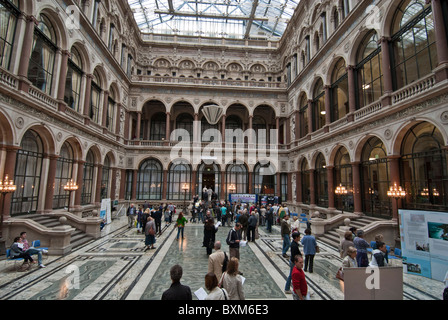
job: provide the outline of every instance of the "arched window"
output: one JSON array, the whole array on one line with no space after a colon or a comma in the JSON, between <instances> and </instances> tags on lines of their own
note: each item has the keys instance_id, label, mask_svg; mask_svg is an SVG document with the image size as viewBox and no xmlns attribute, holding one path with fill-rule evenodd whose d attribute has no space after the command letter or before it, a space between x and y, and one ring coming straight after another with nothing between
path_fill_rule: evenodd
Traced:
<instances>
[{"instance_id":1,"label":"arched window","mask_svg":"<svg viewBox=\"0 0 448 320\"><path fill-rule=\"evenodd\" d=\"M302 202L305 204L310 204L311 200L310 183L310 174L311 172L309 168L308 164L309 163L305 160L302 161L301 170L301 179L300 184L301 182L302 196Z\"/></svg>"},{"instance_id":2,"label":"arched window","mask_svg":"<svg viewBox=\"0 0 448 320\"><path fill-rule=\"evenodd\" d=\"M333 10L333 18L334 30L336 30L339 26L339 13L337 8L336 6Z\"/></svg>"},{"instance_id":3,"label":"arched window","mask_svg":"<svg viewBox=\"0 0 448 320\"><path fill-rule=\"evenodd\" d=\"M160 141L164 139L165 139L166 133L166 114L161 112L159 112L151 117L151 119L150 140L156 141Z\"/></svg>"},{"instance_id":4,"label":"arched window","mask_svg":"<svg viewBox=\"0 0 448 320\"><path fill-rule=\"evenodd\" d=\"M16 158L16 163L14 176L14 180L17 187L16 191L13 193L11 203L11 216L29 213L35 213L37 209L39 201L39 194L42 170L43 159L44 153L42 140L36 132L32 130L28 130L23 137L21 143L21 149L18 150Z\"/></svg>"},{"instance_id":5,"label":"arched window","mask_svg":"<svg viewBox=\"0 0 448 320\"><path fill-rule=\"evenodd\" d=\"M178 200L191 199L191 190L190 185L192 180L191 173L191 169L190 165L183 163L179 163L175 164L173 163L170 167L169 171L168 196L167 195L168 200ZM186 193L182 188L184 184L187 184L189 188Z\"/></svg>"},{"instance_id":6,"label":"arched window","mask_svg":"<svg viewBox=\"0 0 448 320\"><path fill-rule=\"evenodd\" d=\"M105 156L104 164L102 170L101 190L101 199L105 199L111 196L109 194L110 175L111 171L110 164L110 160L109 156Z\"/></svg>"},{"instance_id":7,"label":"arched window","mask_svg":"<svg viewBox=\"0 0 448 320\"><path fill-rule=\"evenodd\" d=\"M306 136L309 132L309 127L308 106L308 102L307 98L305 94L303 94L299 102L299 138L302 138Z\"/></svg>"},{"instance_id":8,"label":"arched window","mask_svg":"<svg viewBox=\"0 0 448 320\"><path fill-rule=\"evenodd\" d=\"M20 11L19 4L18 0L2 0L0 3L0 66L6 69L10 69L10 62L13 49L16 27L18 18L20 15Z\"/></svg>"},{"instance_id":9,"label":"arched window","mask_svg":"<svg viewBox=\"0 0 448 320\"><path fill-rule=\"evenodd\" d=\"M390 183L389 180L389 161L387 158L387 153L384 145L381 140L375 137L368 140L363 148L361 162L361 176L363 201L363 211L366 215L385 217L392 217L391 202L387 195Z\"/></svg>"},{"instance_id":10,"label":"arched window","mask_svg":"<svg viewBox=\"0 0 448 320\"><path fill-rule=\"evenodd\" d=\"M313 94L312 111L312 115L313 131L317 131L325 126L325 117L326 113L325 104L325 92L323 87L323 83L322 79L319 79L314 88Z\"/></svg>"},{"instance_id":11,"label":"arched window","mask_svg":"<svg viewBox=\"0 0 448 320\"><path fill-rule=\"evenodd\" d=\"M83 187L81 197L81 205L86 205L92 203L92 194L94 177L95 167L95 162L93 153L90 149L87 154L86 159L84 166L83 183Z\"/></svg>"},{"instance_id":12,"label":"arched window","mask_svg":"<svg viewBox=\"0 0 448 320\"><path fill-rule=\"evenodd\" d=\"M315 193L316 205L322 207L328 207L328 189L327 172L325 159L323 155L319 154L316 160L314 175L315 179Z\"/></svg>"},{"instance_id":13,"label":"arched window","mask_svg":"<svg viewBox=\"0 0 448 320\"><path fill-rule=\"evenodd\" d=\"M435 41L435 36L434 21L432 11L431 4L424 0L404 0L400 5L395 14L392 27L393 61L392 69L394 77L396 90L405 86L431 73L433 69L437 66L437 53Z\"/></svg>"},{"instance_id":14,"label":"arched window","mask_svg":"<svg viewBox=\"0 0 448 320\"><path fill-rule=\"evenodd\" d=\"M83 73L82 69L83 67L79 52L73 46L70 57L68 61L68 67L67 72L65 89L64 100L70 108L76 111L79 111L79 107L81 90L81 84Z\"/></svg>"},{"instance_id":15,"label":"arched window","mask_svg":"<svg viewBox=\"0 0 448 320\"><path fill-rule=\"evenodd\" d=\"M360 108L368 105L378 100L383 94L383 87L382 60L381 47L378 43L378 37L376 32L374 31L368 33L362 42L358 51L357 59L356 74L357 98Z\"/></svg>"},{"instance_id":16,"label":"arched window","mask_svg":"<svg viewBox=\"0 0 448 320\"><path fill-rule=\"evenodd\" d=\"M331 121L336 121L345 117L349 111L348 98L348 77L346 69L345 61L343 59L339 59L333 71L332 77L331 94Z\"/></svg>"},{"instance_id":17,"label":"arched window","mask_svg":"<svg viewBox=\"0 0 448 320\"><path fill-rule=\"evenodd\" d=\"M226 118L225 127L226 129L231 130L243 129L243 125L242 121L238 116L234 115L231 115Z\"/></svg>"},{"instance_id":18,"label":"arched window","mask_svg":"<svg viewBox=\"0 0 448 320\"><path fill-rule=\"evenodd\" d=\"M349 154L346 148L342 147L338 149L335 157L334 166L334 187L342 185L347 191L347 195L341 196L335 195L335 207L339 209L342 208L343 211L349 211L353 212L354 205L353 200L353 183L352 168L350 159Z\"/></svg>"},{"instance_id":19,"label":"arched window","mask_svg":"<svg viewBox=\"0 0 448 320\"><path fill-rule=\"evenodd\" d=\"M400 164L401 174L401 183L405 188L407 195L404 202L404 207L411 209L444 211L448 211L448 175L447 152L444 148L444 140L440 131L434 125L424 122L422 122L409 130L404 139L402 145Z\"/></svg>"},{"instance_id":20,"label":"arched window","mask_svg":"<svg viewBox=\"0 0 448 320\"><path fill-rule=\"evenodd\" d=\"M106 126L110 132L114 132L115 131L114 124L115 110L116 100L116 96L114 88L110 88L108 98L108 102L106 120Z\"/></svg>"},{"instance_id":21,"label":"arched window","mask_svg":"<svg viewBox=\"0 0 448 320\"><path fill-rule=\"evenodd\" d=\"M38 19L39 23L35 29L31 55L28 70L28 78L33 85L50 96L51 90L52 85L55 59L57 48L57 40L55 31L53 26L49 19L43 14L41 14Z\"/></svg>"},{"instance_id":22,"label":"arched window","mask_svg":"<svg viewBox=\"0 0 448 320\"><path fill-rule=\"evenodd\" d=\"M228 165L226 172L226 189L225 191L227 200L228 193L248 193L248 170L244 164L235 164L237 163ZM228 189L232 185L236 187L235 191Z\"/></svg>"},{"instance_id":23,"label":"arched window","mask_svg":"<svg viewBox=\"0 0 448 320\"><path fill-rule=\"evenodd\" d=\"M152 159L148 159L141 164L138 171L137 182L137 200L162 200L163 178L163 168L160 162L156 160Z\"/></svg>"},{"instance_id":24,"label":"arched window","mask_svg":"<svg viewBox=\"0 0 448 320\"><path fill-rule=\"evenodd\" d=\"M189 133L190 139L191 142L193 139L193 124L194 120L193 116L187 113L183 113L179 115L176 120L176 129L183 129L185 130Z\"/></svg>"},{"instance_id":25,"label":"arched window","mask_svg":"<svg viewBox=\"0 0 448 320\"><path fill-rule=\"evenodd\" d=\"M69 143L65 142L61 148L60 155L56 162L56 172L54 184L53 209L63 208L69 205L69 193L64 190L64 185L73 178L73 158L74 160L73 149Z\"/></svg>"},{"instance_id":26,"label":"arched window","mask_svg":"<svg viewBox=\"0 0 448 320\"><path fill-rule=\"evenodd\" d=\"M93 76L91 88L91 101L90 114L90 118L93 122L98 123L99 123L99 115L100 107L101 103L100 102L102 89L101 88L101 81L97 71L95 70L93 74Z\"/></svg>"},{"instance_id":27,"label":"arched window","mask_svg":"<svg viewBox=\"0 0 448 320\"><path fill-rule=\"evenodd\" d=\"M254 130L257 144L263 146L267 144L269 133L267 130L267 126L266 121L263 117L259 116L254 116L252 122L252 129ZM265 132L265 134L259 134L259 129L261 133Z\"/></svg>"},{"instance_id":28,"label":"arched window","mask_svg":"<svg viewBox=\"0 0 448 320\"><path fill-rule=\"evenodd\" d=\"M270 163L262 164L258 163L254 168L253 179L253 193L260 194L265 194L274 195L276 192L277 177L275 168Z\"/></svg>"}]
</instances>

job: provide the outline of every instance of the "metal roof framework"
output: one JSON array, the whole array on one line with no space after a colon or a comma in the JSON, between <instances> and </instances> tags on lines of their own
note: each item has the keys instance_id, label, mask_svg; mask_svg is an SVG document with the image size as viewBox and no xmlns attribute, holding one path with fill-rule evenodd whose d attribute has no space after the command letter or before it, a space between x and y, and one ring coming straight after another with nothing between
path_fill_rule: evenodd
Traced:
<instances>
[{"instance_id":1,"label":"metal roof framework","mask_svg":"<svg viewBox=\"0 0 448 320\"><path fill-rule=\"evenodd\" d=\"M210 37L218 37L244 39L259 38L269 39L281 37L300 0L128 0L138 26L143 33L170 34Z\"/></svg>"}]
</instances>

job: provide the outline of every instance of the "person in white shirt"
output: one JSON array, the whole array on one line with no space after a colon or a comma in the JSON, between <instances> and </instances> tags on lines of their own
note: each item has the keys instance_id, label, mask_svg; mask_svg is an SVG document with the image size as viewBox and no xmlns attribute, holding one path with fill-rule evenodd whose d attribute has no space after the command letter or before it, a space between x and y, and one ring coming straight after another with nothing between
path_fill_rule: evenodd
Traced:
<instances>
[{"instance_id":1,"label":"person in white shirt","mask_svg":"<svg viewBox=\"0 0 448 320\"><path fill-rule=\"evenodd\" d=\"M387 266L387 262L385 257L387 250L387 248L384 242L377 242L376 245L377 249L374 249L372 253L372 259L370 263L369 262L369 267L383 267Z\"/></svg>"}]
</instances>

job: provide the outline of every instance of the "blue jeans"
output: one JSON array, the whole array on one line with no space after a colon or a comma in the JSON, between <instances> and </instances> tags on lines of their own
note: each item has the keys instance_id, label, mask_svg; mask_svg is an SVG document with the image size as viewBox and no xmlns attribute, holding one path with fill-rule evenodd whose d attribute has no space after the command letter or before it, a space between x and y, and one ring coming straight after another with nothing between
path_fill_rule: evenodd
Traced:
<instances>
[{"instance_id":1,"label":"blue jeans","mask_svg":"<svg viewBox=\"0 0 448 320\"><path fill-rule=\"evenodd\" d=\"M283 247L282 254L284 255L289 250L291 243L289 234L285 234L284 236L283 234Z\"/></svg>"},{"instance_id":2,"label":"blue jeans","mask_svg":"<svg viewBox=\"0 0 448 320\"><path fill-rule=\"evenodd\" d=\"M39 255L38 256L38 263L39 265L42 264L42 251L34 248L30 248L25 252L27 253L31 256L35 254Z\"/></svg>"},{"instance_id":3,"label":"blue jeans","mask_svg":"<svg viewBox=\"0 0 448 320\"><path fill-rule=\"evenodd\" d=\"M182 227L178 227L178 231L176 239L179 239L180 232L181 234L183 239L184 235L184 228Z\"/></svg>"},{"instance_id":4,"label":"blue jeans","mask_svg":"<svg viewBox=\"0 0 448 320\"><path fill-rule=\"evenodd\" d=\"M290 276L292 276L292 272L294 265L294 263L290 260L289 259L290 268L290 272L288 277L286 281L285 287L285 291L290 290L292 277Z\"/></svg>"}]
</instances>

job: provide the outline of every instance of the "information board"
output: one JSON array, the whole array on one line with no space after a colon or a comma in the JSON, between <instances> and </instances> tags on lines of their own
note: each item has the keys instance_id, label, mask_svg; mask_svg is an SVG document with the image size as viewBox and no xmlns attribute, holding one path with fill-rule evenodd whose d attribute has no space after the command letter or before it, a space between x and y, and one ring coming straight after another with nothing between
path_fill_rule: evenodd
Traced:
<instances>
[{"instance_id":1,"label":"information board","mask_svg":"<svg viewBox=\"0 0 448 320\"><path fill-rule=\"evenodd\" d=\"M229 201L232 203L257 203L258 197L256 194L229 194Z\"/></svg>"},{"instance_id":2,"label":"information board","mask_svg":"<svg viewBox=\"0 0 448 320\"><path fill-rule=\"evenodd\" d=\"M441 281L443 281L446 273L448 272L448 213L444 212L405 210L399 210L400 220L400 228L402 252L404 271L410 274L414 274Z\"/></svg>"}]
</instances>

